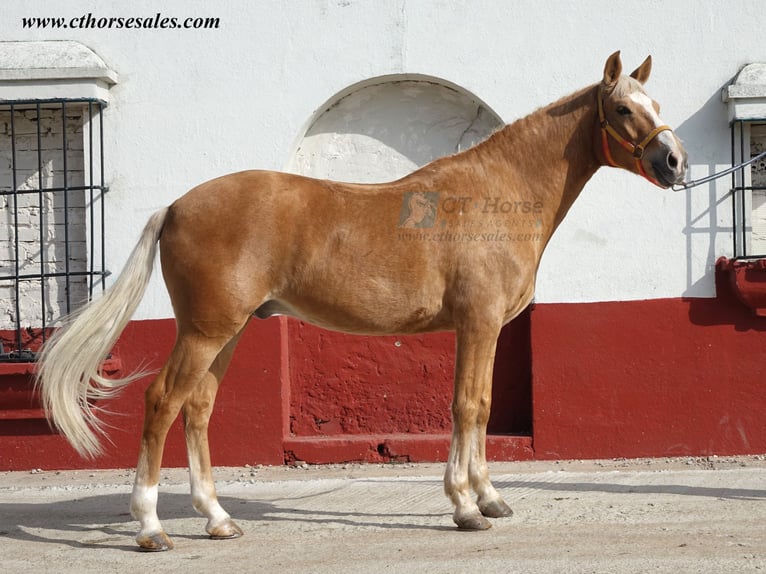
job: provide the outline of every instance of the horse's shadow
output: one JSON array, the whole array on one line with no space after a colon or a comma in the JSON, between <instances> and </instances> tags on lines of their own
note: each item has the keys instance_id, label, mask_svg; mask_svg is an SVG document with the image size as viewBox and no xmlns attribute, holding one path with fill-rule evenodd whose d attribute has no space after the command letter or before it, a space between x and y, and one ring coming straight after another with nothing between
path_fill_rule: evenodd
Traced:
<instances>
[{"instance_id":1,"label":"horse's shadow","mask_svg":"<svg viewBox=\"0 0 766 574\"><path fill-rule=\"evenodd\" d=\"M111 493L53 502L0 502L0 539L67 545L76 548L138 550L133 541L138 524L127 511L130 497L129 493ZM250 529L260 523L293 522L320 525L340 525L361 528L443 531L454 531L445 508L445 513L432 514L412 512L396 513L307 509L289 502L330 494L326 491L307 496L286 498L269 501L221 495L218 499L239 523L250 523ZM501 480L495 483L500 491L520 489L562 492L601 492L619 494L665 494L737 500L766 500L766 490L741 488L696 486L672 484L637 485L615 483ZM189 493L161 492L159 504L159 514L172 538L193 540L206 539L204 531L205 519L193 512ZM199 521L197 534L188 534L189 524L179 528L172 520L195 519ZM377 485L388 482L376 480Z\"/></svg>"},{"instance_id":2,"label":"horse's shadow","mask_svg":"<svg viewBox=\"0 0 766 574\"><path fill-rule=\"evenodd\" d=\"M130 494L99 495L53 502L0 502L0 539L67 545L76 548L109 548L130 551L138 550L133 541L138 525L128 511ZM443 524L423 524L424 520L448 517L448 514L355 512L308 509L289 506L287 499L275 502L225 496L220 496L219 500L237 522L255 524L259 523L296 522L353 526L361 528L425 530L455 530L454 526ZM194 512L189 494L173 493L161 493L158 508L159 516L172 539L209 539L204 532L205 519ZM186 531L174 531L172 521L186 519L199 520L198 534L190 534Z\"/></svg>"},{"instance_id":3,"label":"horse's shadow","mask_svg":"<svg viewBox=\"0 0 766 574\"><path fill-rule=\"evenodd\" d=\"M109 494L52 502L0 502L0 539L62 544L79 548L104 547L105 544L114 548L128 549L129 538L122 540L129 533L128 524L132 519L128 512L119 512L127 508L128 496L123 494Z\"/></svg>"},{"instance_id":4,"label":"horse's shadow","mask_svg":"<svg viewBox=\"0 0 766 574\"><path fill-rule=\"evenodd\" d=\"M548 491L578 493L595 492L621 494L638 494L677 495L701 497L716 499L757 501L766 499L766 490L762 489L733 488L727 487L691 486L680 484L651 484L643 485L614 483L522 481L499 481L494 484L499 490L510 489L526 489Z\"/></svg>"}]
</instances>

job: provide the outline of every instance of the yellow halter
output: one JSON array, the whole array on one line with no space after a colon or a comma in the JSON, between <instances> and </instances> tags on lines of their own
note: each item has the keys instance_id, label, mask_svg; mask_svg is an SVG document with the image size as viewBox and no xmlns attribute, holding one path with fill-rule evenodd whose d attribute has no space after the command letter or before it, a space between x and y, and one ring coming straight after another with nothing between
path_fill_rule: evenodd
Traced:
<instances>
[{"instance_id":1,"label":"yellow halter","mask_svg":"<svg viewBox=\"0 0 766 574\"><path fill-rule=\"evenodd\" d=\"M634 156L638 172L645 178L656 185L662 187L656 179L648 175L643 166L641 160L646 146L660 133L664 131L672 131L671 127L667 125L662 125L653 129L646 136L640 143L634 144L621 136L608 122L605 117L603 103L602 90L599 88L598 101L598 113L601 132L602 148L603 154L608 164L613 167L619 167L613 158L609 148L608 135L614 139L626 150Z\"/></svg>"}]
</instances>

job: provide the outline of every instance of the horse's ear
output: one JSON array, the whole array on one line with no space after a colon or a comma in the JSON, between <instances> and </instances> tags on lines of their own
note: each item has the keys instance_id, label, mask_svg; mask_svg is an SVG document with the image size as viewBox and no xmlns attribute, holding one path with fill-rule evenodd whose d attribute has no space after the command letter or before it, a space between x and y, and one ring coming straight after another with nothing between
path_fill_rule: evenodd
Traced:
<instances>
[{"instance_id":1,"label":"horse's ear","mask_svg":"<svg viewBox=\"0 0 766 574\"><path fill-rule=\"evenodd\" d=\"M610 55L605 64L603 83L605 87L611 88L616 84L622 72L622 65L620 57L620 52L619 50Z\"/></svg>"},{"instance_id":2,"label":"horse's ear","mask_svg":"<svg viewBox=\"0 0 766 574\"><path fill-rule=\"evenodd\" d=\"M642 84L645 84L649 77L651 72L652 66L652 59L650 54L645 60L637 69L632 72L630 76L638 81Z\"/></svg>"}]
</instances>

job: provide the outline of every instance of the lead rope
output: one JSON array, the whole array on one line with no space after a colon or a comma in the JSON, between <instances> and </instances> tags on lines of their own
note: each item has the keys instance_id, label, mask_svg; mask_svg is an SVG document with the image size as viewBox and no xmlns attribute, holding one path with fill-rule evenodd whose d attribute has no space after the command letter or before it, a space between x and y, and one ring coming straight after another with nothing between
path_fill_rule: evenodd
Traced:
<instances>
[{"instance_id":1,"label":"lead rope","mask_svg":"<svg viewBox=\"0 0 766 574\"><path fill-rule=\"evenodd\" d=\"M738 164L720 172L692 181L672 185L671 188L674 191L679 191L692 188L725 176L743 168L761 159L766 158L766 151L765 151L745 162Z\"/></svg>"}]
</instances>

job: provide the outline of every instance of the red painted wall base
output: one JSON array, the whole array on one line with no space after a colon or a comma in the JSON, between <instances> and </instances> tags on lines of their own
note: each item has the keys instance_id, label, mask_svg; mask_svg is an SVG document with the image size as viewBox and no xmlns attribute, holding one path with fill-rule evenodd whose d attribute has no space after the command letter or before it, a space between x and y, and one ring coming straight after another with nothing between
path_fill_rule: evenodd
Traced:
<instances>
[{"instance_id":1,"label":"red painted wall base","mask_svg":"<svg viewBox=\"0 0 766 574\"><path fill-rule=\"evenodd\" d=\"M210 441L213 463L217 465L241 465L247 463L283 464L283 404L280 323L276 320L261 323L257 329L248 329L240 343L241 348L232 361L230 377L220 389L210 427ZM28 393L25 404L17 402L7 409L8 403L0 404L4 408L0 417L0 470L98 468L135 467L143 419L143 392L151 381L149 377L132 383L118 398L100 404L105 410L103 418L109 430L109 437L103 442L105 454L91 461L80 458L63 437L51 431L46 421L40 418L35 398ZM131 322L115 348L114 354L120 357L125 373L139 369L158 370L171 350L175 336L175 324L173 320ZM186 467L185 447L182 427L179 419L169 433L163 465L170 467ZM0 375L0 398L10 386L31 388L31 376L13 377ZM25 414L22 405L32 410Z\"/></svg>"},{"instance_id":2,"label":"red painted wall base","mask_svg":"<svg viewBox=\"0 0 766 574\"><path fill-rule=\"evenodd\" d=\"M662 300L570 305L540 305L533 311L532 329L534 376L534 457L542 459L665 456L724 454L754 454L766 452L766 425L762 424L766 406L765 379L766 319L756 316L735 298L725 277L719 276L717 299Z\"/></svg>"},{"instance_id":3,"label":"red painted wall base","mask_svg":"<svg viewBox=\"0 0 766 574\"><path fill-rule=\"evenodd\" d=\"M757 317L732 294L726 277L721 278L716 299L673 299L609 303L537 305L506 329L498 343L488 455L495 460L766 453L764 373L765 318ZM448 334L401 338L348 337L282 318L251 322L219 393L209 432L214 465L281 464L298 460L314 463L361 461L444 461L448 454L450 429L449 414L454 337ZM28 365L3 366L0 370L0 470L132 467L136 461L143 414L143 392L150 379L135 382L118 398L103 404L111 430L103 458L82 461L61 436L51 432L31 392ZM114 352L125 372L140 368L159 369L174 341L175 329L173 320L131 322ZM164 466L186 466L182 429L179 422L169 433Z\"/></svg>"}]
</instances>

